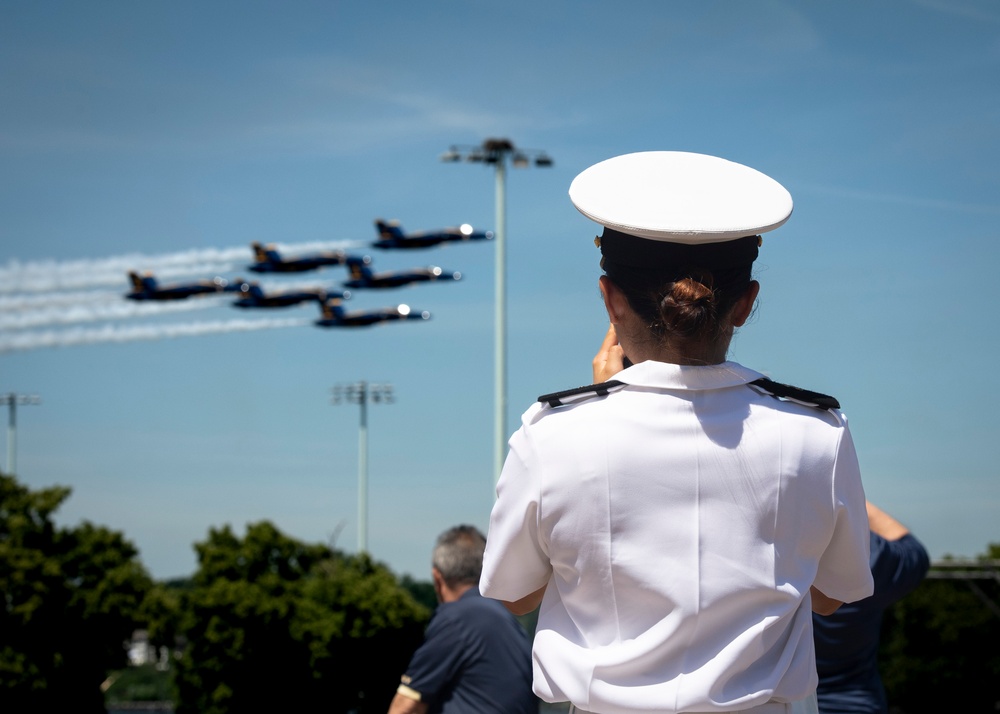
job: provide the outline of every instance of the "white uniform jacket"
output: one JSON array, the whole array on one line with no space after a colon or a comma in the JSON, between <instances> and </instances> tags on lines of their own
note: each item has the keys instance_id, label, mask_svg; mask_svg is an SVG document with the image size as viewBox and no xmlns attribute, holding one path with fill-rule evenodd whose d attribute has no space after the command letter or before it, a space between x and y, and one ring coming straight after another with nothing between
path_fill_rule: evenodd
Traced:
<instances>
[{"instance_id":1,"label":"white uniform jacket","mask_svg":"<svg viewBox=\"0 0 1000 714\"><path fill-rule=\"evenodd\" d=\"M812 633L810 585L835 599L850 603L873 593L865 499L855 449L843 413L762 395L747 383L764 376L733 362L695 367L645 361L614 376L626 385L612 393L554 407L538 402L524 413L521 428L513 435L492 511L480 588L485 596L513 602L545 586L533 646L534 690L545 702L570 701L581 709L599 713L721 711L745 708L771 700L793 702L809 695L817 685Z\"/></svg>"}]
</instances>

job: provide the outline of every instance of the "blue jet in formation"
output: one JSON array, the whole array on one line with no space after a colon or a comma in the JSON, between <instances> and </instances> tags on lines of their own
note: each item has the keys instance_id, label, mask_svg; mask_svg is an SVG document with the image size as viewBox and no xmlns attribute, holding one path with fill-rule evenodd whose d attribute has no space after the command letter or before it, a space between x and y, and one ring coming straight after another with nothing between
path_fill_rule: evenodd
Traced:
<instances>
[{"instance_id":1,"label":"blue jet in formation","mask_svg":"<svg viewBox=\"0 0 1000 714\"><path fill-rule=\"evenodd\" d=\"M237 285L237 299L232 303L237 308L278 308L291 306L310 301L317 301L321 303L330 298L349 298L351 294L347 291L335 290L327 290L323 288L308 288L297 290L288 290L266 293L257 282L242 282Z\"/></svg>"},{"instance_id":2,"label":"blue jet in formation","mask_svg":"<svg viewBox=\"0 0 1000 714\"><path fill-rule=\"evenodd\" d=\"M339 299L332 298L321 304L322 318L315 321L316 325L322 327L363 327L382 322L413 320L430 320L430 313L426 311L414 311L408 305L403 304L393 307L380 308L372 310L362 310L349 312L345 311Z\"/></svg>"},{"instance_id":3,"label":"blue jet in formation","mask_svg":"<svg viewBox=\"0 0 1000 714\"><path fill-rule=\"evenodd\" d=\"M259 273L286 273L311 271L323 267L333 265L340 265L345 263L347 255L344 251L326 251L288 258L282 257L273 244L264 245L254 241L251 245L254 255L254 262L246 269Z\"/></svg>"},{"instance_id":4,"label":"blue jet in formation","mask_svg":"<svg viewBox=\"0 0 1000 714\"><path fill-rule=\"evenodd\" d=\"M461 279L461 273L453 271L446 271L436 266L429 266L425 268L415 268L406 270L375 272L370 268L371 258L367 255L362 257L358 256L348 256L347 263L351 278L343 282L344 287L360 289L367 288L395 288L419 282L444 281L456 281Z\"/></svg>"},{"instance_id":5,"label":"blue jet in formation","mask_svg":"<svg viewBox=\"0 0 1000 714\"><path fill-rule=\"evenodd\" d=\"M197 295L231 292L235 289L226 279L219 277L187 283L180 283L161 286L152 274L148 272L141 275L131 270L128 275L132 285L132 290L124 295L128 299L139 301L157 301L180 300Z\"/></svg>"},{"instance_id":6,"label":"blue jet in formation","mask_svg":"<svg viewBox=\"0 0 1000 714\"><path fill-rule=\"evenodd\" d=\"M375 223L379 236L378 240L371 245L380 249L415 249L431 247L444 243L480 240L489 240L493 238L493 231L476 231L469 224L437 230L408 233L404 233L397 221L386 221L378 218Z\"/></svg>"}]
</instances>

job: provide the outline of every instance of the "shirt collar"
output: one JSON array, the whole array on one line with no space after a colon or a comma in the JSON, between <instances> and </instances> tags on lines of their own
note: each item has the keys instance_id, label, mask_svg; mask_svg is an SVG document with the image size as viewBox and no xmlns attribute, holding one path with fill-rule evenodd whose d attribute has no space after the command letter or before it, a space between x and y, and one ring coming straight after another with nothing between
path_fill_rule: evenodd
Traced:
<instances>
[{"instance_id":1,"label":"shirt collar","mask_svg":"<svg viewBox=\"0 0 1000 714\"><path fill-rule=\"evenodd\" d=\"M700 366L686 366L649 360L632 366L614 375L613 379L633 386L683 390L701 390L718 389L743 385L765 376L735 362L727 361L716 365Z\"/></svg>"}]
</instances>

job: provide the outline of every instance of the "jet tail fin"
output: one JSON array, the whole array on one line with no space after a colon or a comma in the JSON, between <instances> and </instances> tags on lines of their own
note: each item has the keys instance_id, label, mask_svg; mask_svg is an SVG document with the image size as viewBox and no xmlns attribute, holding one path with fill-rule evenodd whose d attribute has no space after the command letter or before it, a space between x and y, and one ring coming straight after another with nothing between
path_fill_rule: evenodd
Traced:
<instances>
[{"instance_id":1,"label":"jet tail fin","mask_svg":"<svg viewBox=\"0 0 1000 714\"><path fill-rule=\"evenodd\" d=\"M151 292L156 290L157 284L156 280L149 274L141 276L136 271L129 271L128 275L134 291L139 292Z\"/></svg>"},{"instance_id":2,"label":"jet tail fin","mask_svg":"<svg viewBox=\"0 0 1000 714\"><path fill-rule=\"evenodd\" d=\"M238 286L235 289L239 292L241 297L250 297L260 299L264 297L264 293L259 284L255 282L247 282L241 281L235 284Z\"/></svg>"},{"instance_id":3,"label":"jet tail fin","mask_svg":"<svg viewBox=\"0 0 1000 714\"><path fill-rule=\"evenodd\" d=\"M372 278L372 271L368 266L371 261L371 257L366 255L362 257L358 256L349 256L345 259L352 279L359 279L366 280Z\"/></svg>"},{"instance_id":4,"label":"jet tail fin","mask_svg":"<svg viewBox=\"0 0 1000 714\"><path fill-rule=\"evenodd\" d=\"M397 221L386 221L382 219L377 219L376 224L380 240L391 240L402 239L404 235L400 225Z\"/></svg>"},{"instance_id":5,"label":"jet tail fin","mask_svg":"<svg viewBox=\"0 0 1000 714\"><path fill-rule=\"evenodd\" d=\"M343 315L344 311L342 306L341 299L334 297L336 298L331 298L321 303L321 307L323 318L329 320L340 319Z\"/></svg>"},{"instance_id":6,"label":"jet tail fin","mask_svg":"<svg viewBox=\"0 0 1000 714\"><path fill-rule=\"evenodd\" d=\"M271 246L265 246L258 242L252 242L251 247L253 251L255 261L259 263L280 262L280 256L277 251Z\"/></svg>"}]
</instances>

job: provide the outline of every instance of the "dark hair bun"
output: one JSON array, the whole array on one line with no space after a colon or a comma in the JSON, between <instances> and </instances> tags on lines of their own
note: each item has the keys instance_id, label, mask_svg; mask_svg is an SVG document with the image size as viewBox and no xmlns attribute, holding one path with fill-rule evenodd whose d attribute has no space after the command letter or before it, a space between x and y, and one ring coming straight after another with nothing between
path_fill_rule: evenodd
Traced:
<instances>
[{"instance_id":1,"label":"dark hair bun","mask_svg":"<svg viewBox=\"0 0 1000 714\"><path fill-rule=\"evenodd\" d=\"M718 331L718 313L715 293L711 286L711 275L695 278L691 277L680 279L672 284L669 291L662 297L659 305L661 322L668 333L681 337L689 337Z\"/></svg>"}]
</instances>

